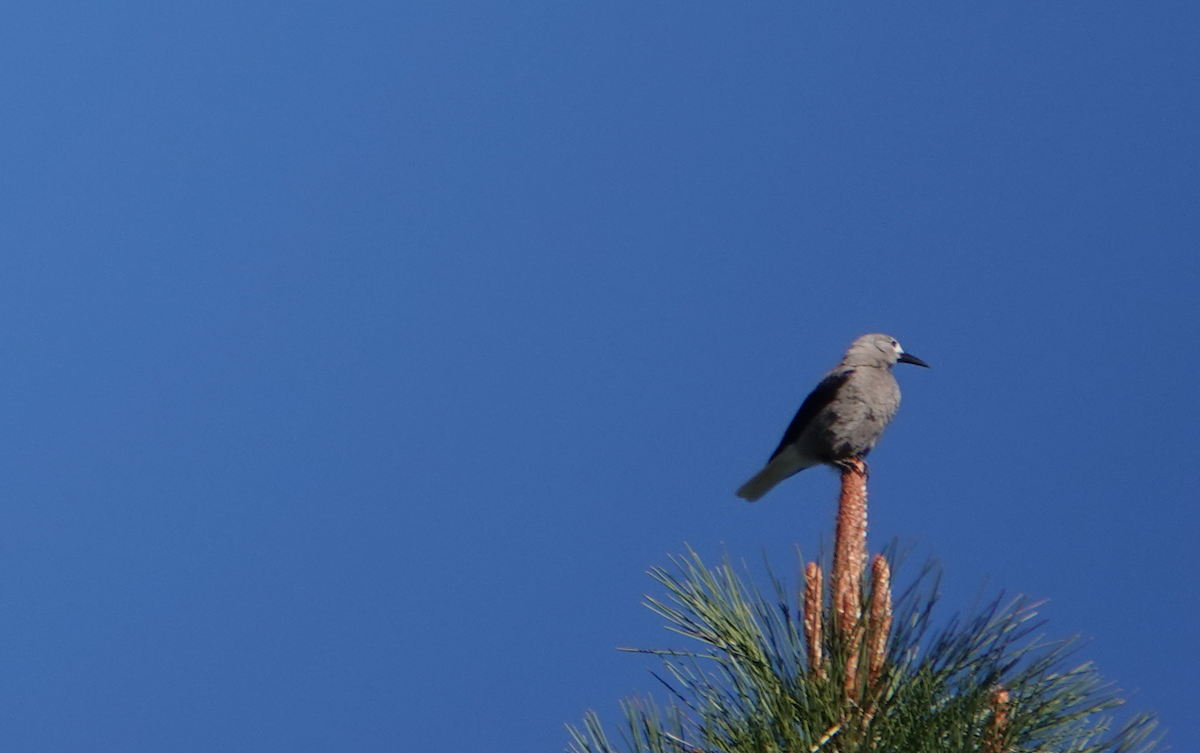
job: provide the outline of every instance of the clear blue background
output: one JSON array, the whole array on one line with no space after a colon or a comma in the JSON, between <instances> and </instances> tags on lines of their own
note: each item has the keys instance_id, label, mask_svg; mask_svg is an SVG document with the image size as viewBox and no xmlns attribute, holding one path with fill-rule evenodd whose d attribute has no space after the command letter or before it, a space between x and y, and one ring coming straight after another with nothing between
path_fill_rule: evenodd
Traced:
<instances>
[{"instance_id":1,"label":"clear blue background","mask_svg":"<svg viewBox=\"0 0 1200 753\"><path fill-rule=\"evenodd\" d=\"M618 697L656 687L645 662L615 647L680 645L639 602L654 587L644 572L685 547L793 568L795 545L815 554L831 527L837 478L822 468L796 477L753 506L732 493L765 460L802 398L857 334L884 330L935 367L898 369L906 405L872 460L872 548L894 539L946 564L946 603L965 609L982 585L1048 599L1049 634L1090 638L1082 653L1132 696L1132 709L1159 711L1179 751L1200 736L1197 533L1200 300L1200 11L1190 2L919 3L210 2L9 3L0 36L0 747L12 751L557 751L588 707L615 721Z\"/></svg>"}]
</instances>

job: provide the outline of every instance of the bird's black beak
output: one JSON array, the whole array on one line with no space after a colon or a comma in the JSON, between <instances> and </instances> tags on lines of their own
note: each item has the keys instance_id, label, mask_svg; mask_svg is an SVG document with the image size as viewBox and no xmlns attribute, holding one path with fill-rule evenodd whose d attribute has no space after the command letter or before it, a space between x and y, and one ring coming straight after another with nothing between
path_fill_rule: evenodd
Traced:
<instances>
[{"instance_id":1,"label":"bird's black beak","mask_svg":"<svg viewBox=\"0 0 1200 753\"><path fill-rule=\"evenodd\" d=\"M927 368L930 366L922 360L906 352L899 355L898 362L912 364Z\"/></svg>"}]
</instances>

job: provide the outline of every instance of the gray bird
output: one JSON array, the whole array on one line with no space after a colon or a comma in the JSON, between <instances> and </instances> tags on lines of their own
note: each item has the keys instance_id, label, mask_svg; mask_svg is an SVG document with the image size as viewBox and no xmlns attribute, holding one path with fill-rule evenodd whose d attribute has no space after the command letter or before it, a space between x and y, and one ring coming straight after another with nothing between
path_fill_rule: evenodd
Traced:
<instances>
[{"instance_id":1,"label":"gray bird","mask_svg":"<svg viewBox=\"0 0 1200 753\"><path fill-rule=\"evenodd\" d=\"M783 480L807 468L822 464L837 466L850 459L865 457L878 441L899 407L900 391L891 369L897 363L909 363L928 368L928 364L904 351L895 339L883 334L867 334L854 341L837 367L831 370L804 401L765 467L736 491L738 496L752 502L760 498Z\"/></svg>"}]
</instances>

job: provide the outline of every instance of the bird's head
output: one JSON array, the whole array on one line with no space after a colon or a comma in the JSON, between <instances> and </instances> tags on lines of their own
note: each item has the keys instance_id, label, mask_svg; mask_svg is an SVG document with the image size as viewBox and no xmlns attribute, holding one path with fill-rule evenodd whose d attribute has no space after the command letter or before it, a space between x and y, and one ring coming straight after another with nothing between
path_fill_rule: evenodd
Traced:
<instances>
[{"instance_id":1,"label":"bird's head","mask_svg":"<svg viewBox=\"0 0 1200 753\"><path fill-rule=\"evenodd\" d=\"M869 334L858 338L850 347L842 362L847 366L890 367L897 363L908 363L928 368L928 364L916 357L905 352L896 339L884 334Z\"/></svg>"}]
</instances>

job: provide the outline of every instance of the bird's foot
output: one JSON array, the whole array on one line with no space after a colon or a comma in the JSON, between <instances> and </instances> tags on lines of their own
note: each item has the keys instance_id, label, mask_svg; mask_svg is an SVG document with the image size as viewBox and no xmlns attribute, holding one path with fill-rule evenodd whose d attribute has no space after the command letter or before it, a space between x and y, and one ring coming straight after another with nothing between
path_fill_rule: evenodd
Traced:
<instances>
[{"instance_id":1,"label":"bird's foot","mask_svg":"<svg viewBox=\"0 0 1200 753\"><path fill-rule=\"evenodd\" d=\"M857 473L863 475L864 477L868 476L868 467L865 461L860 457L850 457L835 461L835 465L840 469L842 473Z\"/></svg>"}]
</instances>

